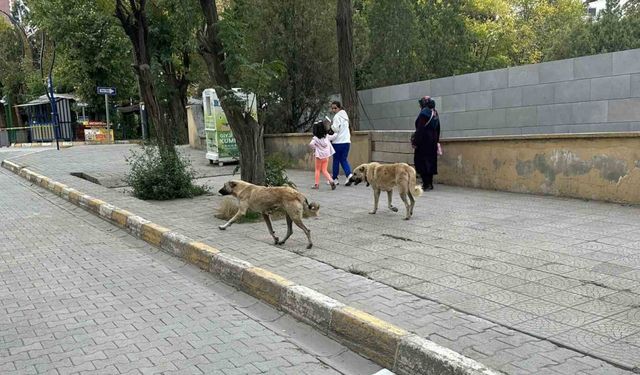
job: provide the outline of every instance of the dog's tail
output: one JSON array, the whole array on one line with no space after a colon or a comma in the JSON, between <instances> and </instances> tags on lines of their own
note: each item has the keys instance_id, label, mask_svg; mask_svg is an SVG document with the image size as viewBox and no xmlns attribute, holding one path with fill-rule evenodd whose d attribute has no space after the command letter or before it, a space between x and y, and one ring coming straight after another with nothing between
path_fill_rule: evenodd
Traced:
<instances>
[{"instance_id":1,"label":"dog's tail","mask_svg":"<svg viewBox=\"0 0 640 375\"><path fill-rule=\"evenodd\" d=\"M310 204L306 197L305 196L304 200L303 209L305 216L317 216L320 208L320 204L316 202L312 202Z\"/></svg>"},{"instance_id":2,"label":"dog's tail","mask_svg":"<svg viewBox=\"0 0 640 375\"><path fill-rule=\"evenodd\" d=\"M417 184L417 179L415 170L412 169L410 174L410 178L409 185L413 187L411 193L412 196L417 197L421 196L423 192L423 190L421 186Z\"/></svg>"}]
</instances>

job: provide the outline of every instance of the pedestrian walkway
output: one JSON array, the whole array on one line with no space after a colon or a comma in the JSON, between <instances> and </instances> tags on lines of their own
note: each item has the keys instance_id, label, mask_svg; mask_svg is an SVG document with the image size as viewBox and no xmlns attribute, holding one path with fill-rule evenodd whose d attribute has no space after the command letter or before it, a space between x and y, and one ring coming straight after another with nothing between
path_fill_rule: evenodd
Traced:
<instances>
[{"instance_id":1,"label":"pedestrian walkway","mask_svg":"<svg viewBox=\"0 0 640 375\"><path fill-rule=\"evenodd\" d=\"M320 217L305 221L312 231L314 249L304 251L305 237L297 230L285 246L275 246L263 223L236 224L223 233L216 228L222 222L214 217L214 210L221 198L214 195L169 202L143 202L128 195L121 189L111 189L71 176L70 172L124 173L127 164L117 156L128 152L127 146L99 146L43 152L14 159L17 163L195 239L206 242L224 251L356 307L509 374L607 374L628 373L640 363L640 209L605 203L477 190L437 185L435 190L418 199L413 219L409 222L384 207L375 216L367 214L372 205L371 191L362 185L354 187L340 186L335 192L323 185L319 191L307 190L312 178L310 172L290 171L289 175L307 196L321 203ZM202 180L217 189L229 176L218 176ZM278 233L285 231L284 223L276 221L273 226Z\"/></svg>"},{"instance_id":2,"label":"pedestrian walkway","mask_svg":"<svg viewBox=\"0 0 640 375\"><path fill-rule=\"evenodd\" d=\"M61 199L29 184L6 170L0 170L0 374L225 374L371 374L381 370L378 366L356 355L344 347L262 303L221 283L210 275L156 249Z\"/></svg>"}]
</instances>

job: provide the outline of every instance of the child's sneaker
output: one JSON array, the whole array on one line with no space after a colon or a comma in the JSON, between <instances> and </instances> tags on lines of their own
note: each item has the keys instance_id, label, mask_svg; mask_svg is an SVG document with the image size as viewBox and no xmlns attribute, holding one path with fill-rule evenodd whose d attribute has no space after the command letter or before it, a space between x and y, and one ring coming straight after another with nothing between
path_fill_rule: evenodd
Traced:
<instances>
[{"instance_id":1,"label":"child's sneaker","mask_svg":"<svg viewBox=\"0 0 640 375\"><path fill-rule=\"evenodd\" d=\"M310 188L316 190L320 189L319 188L319 185L317 184L314 185Z\"/></svg>"},{"instance_id":2,"label":"child's sneaker","mask_svg":"<svg viewBox=\"0 0 640 375\"><path fill-rule=\"evenodd\" d=\"M351 172L347 178L345 186L351 186L351 185L353 181L351 179L353 175Z\"/></svg>"},{"instance_id":3,"label":"child's sneaker","mask_svg":"<svg viewBox=\"0 0 640 375\"><path fill-rule=\"evenodd\" d=\"M332 190L335 190L336 188L336 184L335 182L331 182L330 185Z\"/></svg>"}]
</instances>

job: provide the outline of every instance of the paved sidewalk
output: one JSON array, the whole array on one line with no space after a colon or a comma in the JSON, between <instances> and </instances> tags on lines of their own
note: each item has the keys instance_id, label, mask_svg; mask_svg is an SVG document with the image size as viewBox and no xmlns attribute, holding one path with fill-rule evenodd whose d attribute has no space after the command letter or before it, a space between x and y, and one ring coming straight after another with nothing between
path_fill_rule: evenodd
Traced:
<instances>
[{"instance_id":1,"label":"paved sidewalk","mask_svg":"<svg viewBox=\"0 0 640 375\"><path fill-rule=\"evenodd\" d=\"M100 146L51 151L16 158L17 163L196 239L202 240L223 250L421 335L508 374L617 374L640 365L640 209L604 203L476 190L437 185L435 190L418 199L414 217L409 223L383 208L374 216L367 214L371 205L371 191L363 186L349 188L341 186L332 193L324 184L320 191L310 191L312 173L291 171L290 175L309 197L322 203L321 217L307 220L316 246L310 251L304 251L305 237L297 230L285 246L274 247L263 223L234 225L225 232L216 230L220 221L212 216L221 198L215 195L170 202L144 202L127 195L120 189L109 189L72 176L70 172L122 174L127 166L119 156L126 154L128 146ZM203 179L217 189L229 175ZM273 223L277 232L286 230L282 221ZM351 274L348 270L366 274L368 278ZM210 175L222 170L212 166Z\"/></svg>"},{"instance_id":2,"label":"paved sidewalk","mask_svg":"<svg viewBox=\"0 0 640 375\"><path fill-rule=\"evenodd\" d=\"M378 366L356 355L344 347L255 299L223 284L210 275L154 248L67 202L39 188L32 188L20 178L5 170L0 170L0 334L0 374L11 374L225 374L371 374L379 370Z\"/></svg>"}]
</instances>

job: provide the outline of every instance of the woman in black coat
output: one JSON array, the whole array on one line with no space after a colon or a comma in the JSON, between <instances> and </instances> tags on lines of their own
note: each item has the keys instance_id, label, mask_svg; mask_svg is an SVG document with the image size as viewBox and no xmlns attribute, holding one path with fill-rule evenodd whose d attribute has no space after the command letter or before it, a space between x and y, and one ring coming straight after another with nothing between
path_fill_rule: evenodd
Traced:
<instances>
[{"instance_id":1,"label":"woman in black coat","mask_svg":"<svg viewBox=\"0 0 640 375\"><path fill-rule=\"evenodd\" d=\"M438 113L435 107L435 101L427 95L418 101L420 105L421 110L415 122L415 135L411 142L414 149L414 163L417 173L419 173L422 179L422 186L424 190L433 190L433 175L437 175L437 150L440 134L440 125Z\"/></svg>"}]
</instances>

